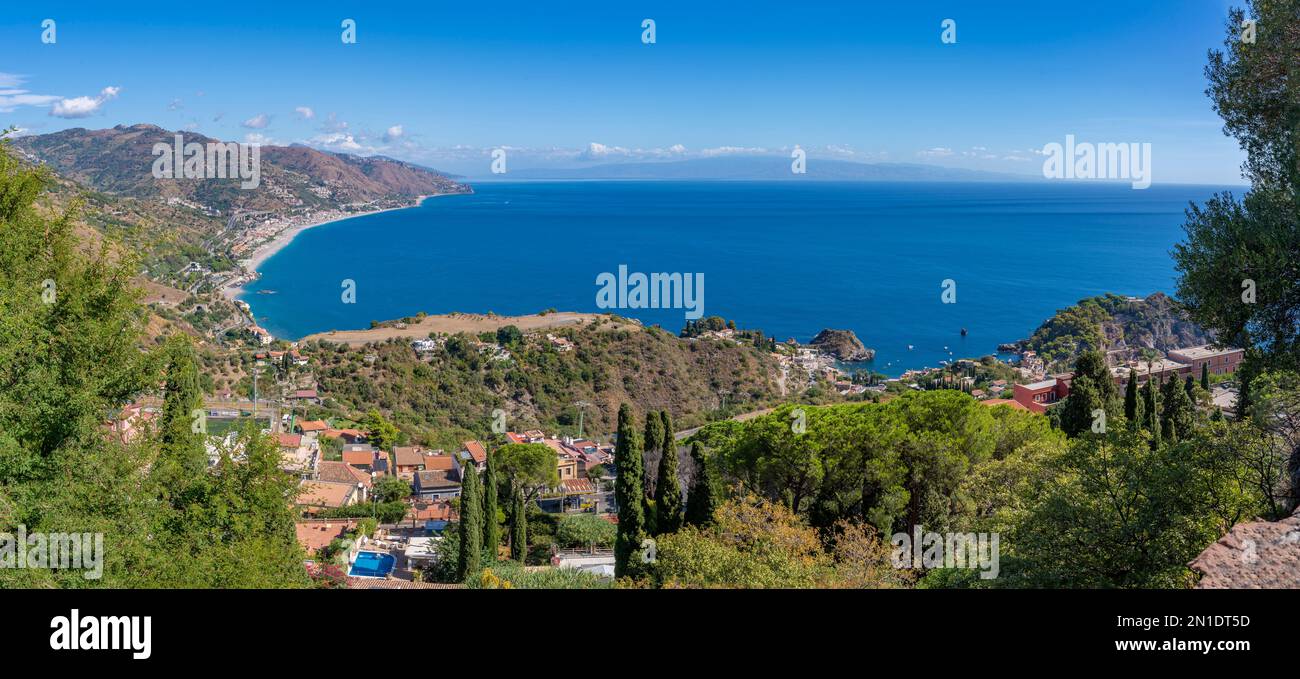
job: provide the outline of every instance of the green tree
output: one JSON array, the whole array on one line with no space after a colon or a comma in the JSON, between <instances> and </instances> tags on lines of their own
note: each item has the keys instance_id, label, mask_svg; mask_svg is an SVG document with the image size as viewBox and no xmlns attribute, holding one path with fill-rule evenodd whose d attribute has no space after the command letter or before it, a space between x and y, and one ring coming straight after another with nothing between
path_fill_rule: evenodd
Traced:
<instances>
[{"instance_id":1,"label":"green tree","mask_svg":"<svg viewBox=\"0 0 1300 679\"><path fill-rule=\"evenodd\" d=\"M661 448L664 434L663 421L653 410L647 413L643 439L644 451L643 455L652 456L657 453L662 453ZM656 534L657 507L654 501L657 485L657 478L652 485L651 479L647 473L644 479L645 492L643 512L646 534Z\"/></svg>"},{"instance_id":2,"label":"green tree","mask_svg":"<svg viewBox=\"0 0 1300 679\"><path fill-rule=\"evenodd\" d=\"M361 423L373 445L382 450L388 451L399 442L400 433L396 426L381 414L378 410L372 409L367 414Z\"/></svg>"},{"instance_id":3,"label":"green tree","mask_svg":"<svg viewBox=\"0 0 1300 679\"><path fill-rule=\"evenodd\" d=\"M493 455L489 452L486 463L485 474L483 481L484 512L483 521L484 525L483 548L488 553L489 564L497 560L500 537L500 526L498 520L498 486Z\"/></svg>"},{"instance_id":4,"label":"green tree","mask_svg":"<svg viewBox=\"0 0 1300 679\"><path fill-rule=\"evenodd\" d=\"M1093 411L1105 408L1105 402L1093 379L1087 375L1078 375L1071 381L1070 394L1060 408L1060 424L1062 431L1071 437L1076 437L1090 431L1094 421Z\"/></svg>"},{"instance_id":5,"label":"green tree","mask_svg":"<svg viewBox=\"0 0 1300 679\"><path fill-rule=\"evenodd\" d=\"M403 501L413 493L410 484L395 476L388 475L380 478L374 483L374 494L378 502L387 503Z\"/></svg>"},{"instance_id":6,"label":"green tree","mask_svg":"<svg viewBox=\"0 0 1300 679\"><path fill-rule=\"evenodd\" d=\"M525 503L531 502L537 494L546 488L554 487L558 482L556 454L549 446L541 443L530 443L526 444L507 444L495 450L494 471L500 473L507 481L510 487L523 491Z\"/></svg>"},{"instance_id":7,"label":"green tree","mask_svg":"<svg viewBox=\"0 0 1300 679\"><path fill-rule=\"evenodd\" d=\"M673 533L680 527L682 522L682 498L680 481L678 473L678 450L672 428L671 418L667 411L663 411L659 416L663 421L662 453L658 469L658 476L655 488L656 534ZM647 416L654 420L653 413Z\"/></svg>"},{"instance_id":8,"label":"green tree","mask_svg":"<svg viewBox=\"0 0 1300 679\"><path fill-rule=\"evenodd\" d=\"M637 575L641 570L638 556L645 533L644 498L644 462L642 452L642 443L630 405L625 403L619 408L615 461L618 471L615 483L615 496L618 507L618 531L615 546L615 575L620 578Z\"/></svg>"},{"instance_id":9,"label":"green tree","mask_svg":"<svg viewBox=\"0 0 1300 679\"><path fill-rule=\"evenodd\" d=\"M1201 381L1201 386L1207 393L1211 392L1211 385L1209 367L1209 363L1207 360L1202 366L1200 381Z\"/></svg>"},{"instance_id":10,"label":"green tree","mask_svg":"<svg viewBox=\"0 0 1300 679\"><path fill-rule=\"evenodd\" d=\"M1138 389L1138 381L1136 368L1131 368L1129 374L1126 389L1124 407L1125 417L1128 422L1130 427L1142 427L1143 403L1139 396Z\"/></svg>"},{"instance_id":11,"label":"green tree","mask_svg":"<svg viewBox=\"0 0 1300 679\"><path fill-rule=\"evenodd\" d=\"M704 453L701 443L697 441L692 444L690 453L695 466L695 473L686 502L685 523L697 527L704 527L712 524L717 502L716 475L713 471L711 462Z\"/></svg>"},{"instance_id":12,"label":"green tree","mask_svg":"<svg viewBox=\"0 0 1300 679\"><path fill-rule=\"evenodd\" d=\"M1143 409L1146 415L1146 428L1150 435L1152 448L1159 447L1161 438L1161 422L1159 397L1155 385L1158 378L1149 371L1144 393L1144 405Z\"/></svg>"},{"instance_id":13,"label":"green tree","mask_svg":"<svg viewBox=\"0 0 1300 679\"><path fill-rule=\"evenodd\" d=\"M204 442L206 433L202 426L202 393L199 386L199 370L192 342L185 335L176 335L168 339L165 351L167 358L167 374L164 389L164 403L159 424L160 443L159 458L153 474L169 485L184 484L200 475L207 468L207 454Z\"/></svg>"},{"instance_id":14,"label":"green tree","mask_svg":"<svg viewBox=\"0 0 1300 679\"><path fill-rule=\"evenodd\" d=\"M1160 421L1162 437L1171 442L1177 441L1180 436L1187 436L1191 434L1195 418L1195 411L1193 403L1182 383L1176 376L1172 376L1162 385L1161 392L1162 413Z\"/></svg>"},{"instance_id":15,"label":"green tree","mask_svg":"<svg viewBox=\"0 0 1300 679\"><path fill-rule=\"evenodd\" d=\"M510 547L511 559L523 563L527 554L527 520L523 495L516 486L513 497L513 506L511 514L511 534Z\"/></svg>"},{"instance_id":16,"label":"green tree","mask_svg":"<svg viewBox=\"0 0 1300 679\"><path fill-rule=\"evenodd\" d=\"M460 502L460 517L459 534L460 546L457 570L457 579L462 580L478 571L481 566L483 526L483 511L481 493L477 471L472 463L463 466L463 475Z\"/></svg>"}]
</instances>

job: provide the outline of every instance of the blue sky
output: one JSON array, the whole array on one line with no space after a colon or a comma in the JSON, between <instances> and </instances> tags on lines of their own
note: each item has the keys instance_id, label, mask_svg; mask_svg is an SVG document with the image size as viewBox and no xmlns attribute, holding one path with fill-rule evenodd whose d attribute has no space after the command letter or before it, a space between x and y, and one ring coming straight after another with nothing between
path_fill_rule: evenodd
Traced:
<instances>
[{"instance_id":1,"label":"blue sky","mask_svg":"<svg viewBox=\"0 0 1300 679\"><path fill-rule=\"evenodd\" d=\"M610 2L606 2L334 3L237 5L226 3L23 3L0 16L0 122L33 133L146 122L232 140L308 144L333 150L389 155L464 174L485 174L491 148L508 147L513 168L746 153L776 153L800 145L810 156L874 162L917 162L1039 175L1042 146L1073 133L1080 141L1152 143L1155 182L1239 183L1240 153L1204 97L1206 51L1221 44L1228 3L1222 0L1156 0L1149 2ZM357 44L342 44L340 23L348 17L357 21ZM951 18L957 23L957 44L941 43L941 21ZM656 44L641 44L643 18L656 20ZM56 20L57 43L41 43L41 21Z\"/></svg>"}]
</instances>

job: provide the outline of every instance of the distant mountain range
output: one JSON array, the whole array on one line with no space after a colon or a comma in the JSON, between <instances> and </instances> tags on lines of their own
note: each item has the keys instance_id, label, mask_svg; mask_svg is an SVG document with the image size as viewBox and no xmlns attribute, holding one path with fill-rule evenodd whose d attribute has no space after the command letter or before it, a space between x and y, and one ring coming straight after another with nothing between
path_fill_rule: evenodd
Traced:
<instances>
[{"instance_id":1,"label":"distant mountain range","mask_svg":"<svg viewBox=\"0 0 1300 679\"><path fill-rule=\"evenodd\" d=\"M182 134L184 142L205 144L220 141L197 133L169 131L150 123L96 130L74 128L48 134L21 137L13 141L16 149L30 159L45 164L62 177L89 188L114 195L145 199L179 199L225 212L235 209L281 212L292 209L326 209L384 199L408 199L421 195L468 192L468 188L438 171L382 156L365 157L323 152L300 144L288 147L263 145L260 149L260 185L253 189L241 189L237 181L215 179L201 180L156 179L152 173L155 143L174 144L175 134Z\"/></svg>"},{"instance_id":2,"label":"distant mountain range","mask_svg":"<svg viewBox=\"0 0 1300 679\"><path fill-rule=\"evenodd\" d=\"M806 161L806 174L792 174L791 161L787 156L731 156L658 162L615 163L568 169L527 169L511 170L506 174L481 177L475 179L508 181L517 180L755 180L890 181L1017 182L1042 180L1038 176L990 172L919 164L897 163L862 163L811 158Z\"/></svg>"}]
</instances>

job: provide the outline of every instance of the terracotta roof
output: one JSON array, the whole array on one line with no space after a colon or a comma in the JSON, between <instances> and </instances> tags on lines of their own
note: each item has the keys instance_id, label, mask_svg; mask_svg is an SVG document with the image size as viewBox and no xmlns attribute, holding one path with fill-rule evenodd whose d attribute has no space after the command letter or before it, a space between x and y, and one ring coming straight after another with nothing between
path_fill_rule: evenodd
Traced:
<instances>
[{"instance_id":1,"label":"terracotta roof","mask_svg":"<svg viewBox=\"0 0 1300 679\"><path fill-rule=\"evenodd\" d=\"M299 430L304 433L317 432L328 430L328 426L324 421L318 420L306 420L298 423Z\"/></svg>"},{"instance_id":2,"label":"terracotta roof","mask_svg":"<svg viewBox=\"0 0 1300 679\"><path fill-rule=\"evenodd\" d=\"M393 453L395 464L399 467L412 467L424 464L424 456L421 450L415 446L398 446L393 448Z\"/></svg>"},{"instance_id":3,"label":"terracotta roof","mask_svg":"<svg viewBox=\"0 0 1300 679\"><path fill-rule=\"evenodd\" d=\"M289 397L293 399L305 399L317 398L318 396L317 390L313 389L297 390Z\"/></svg>"},{"instance_id":4,"label":"terracotta roof","mask_svg":"<svg viewBox=\"0 0 1300 679\"><path fill-rule=\"evenodd\" d=\"M302 437L300 434L277 433L277 441L280 447L289 448L296 448L300 446Z\"/></svg>"},{"instance_id":5,"label":"terracotta roof","mask_svg":"<svg viewBox=\"0 0 1300 679\"><path fill-rule=\"evenodd\" d=\"M453 512L450 503L445 501L427 502L417 501L408 511L406 515L408 519L423 520L438 520L449 521L453 519Z\"/></svg>"},{"instance_id":6,"label":"terracotta roof","mask_svg":"<svg viewBox=\"0 0 1300 679\"><path fill-rule=\"evenodd\" d=\"M373 464L374 458L374 452L362 450L344 450L341 454L343 462L349 465L355 465L369 467Z\"/></svg>"},{"instance_id":7,"label":"terracotta roof","mask_svg":"<svg viewBox=\"0 0 1300 679\"><path fill-rule=\"evenodd\" d=\"M1189 567L1203 575L1196 587L1203 589L1245 589L1300 588L1300 511L1290 517L1274 522L1259 521L1237 524L1227 534L1189 563Z\"/></svg>"},{"instance_id":8,"label":"terracotta roof","mask_svg":"<svg viewBox=\"0 0 1300 679\"><path fill-rule=\"evenodd\" d=\"M343 483L324 481L304 481L300 484L301 492L296 500L299 505L336 508L343 506L352 496L356 489L355 483Z\"/></svg>"},{"instance_id":9,"label":"terracotta roof","mask_svg":"<svg viewBox=\"0 0 1300 679\"><path fill-rule=\"evenodd\" d=\"M356 469L351 463L334 461L322 461L318 463L317 478L321 481L356 484L361 483L368 488L372 486L372 482L368 473Z\"/></svg>"},{"instance_id":10,"label":"terracotta roof","mask_svg":"<svg viewBox=\"0 0 1300 679\"><path fill-rule=\"evenodd\" d=\"M595 487L591 480L583 478L562 479L561 483L567 493L590 493L595 492Z\"/></svg>"},{"instance_id":11,"label":"terracotta roof","mask_svg":"<svg viewBox=\"0 0 1300 679\"><path fill-rule=\"evenodd\" d=\"M464 447L476 463L482 463L486 461L487 457L487 453L482 443L475 440L464 441Z\"/></svg>"},{"instance_id":12,"label":"terracotta roof","mask_svg":"<svg viewBox=\"0 0 1300 679\"><path fill-rule=\"evenodd\" d=\"M364 432L357 429L332 429L332 428L325 431L325 436L331 438L346 437L354 439L359 439L364 438Z\"/></svg>"},{"instance_id":13,"label":"terracotta roof","mask_svg":"<svg viewBox=\"0 0 1300 679\"><path fill-rule=\"evenodd\" d=\"M311 519L294 522L297 540L307 552L312 552L327 546L335 539L340 537L348 530L356 527L356 519Z\"/></svg>"},{"instance_id":14,"label":"terracotta roof","mask_svg":"<svg viewBox=\"0 0 1300 679\"><path fill-rule=\"evenodd\" d=\"M423 455L423 462L425 469L431 471L451 471L454 467L454 459L449 455Z\"/></svg>"}]
</instances>

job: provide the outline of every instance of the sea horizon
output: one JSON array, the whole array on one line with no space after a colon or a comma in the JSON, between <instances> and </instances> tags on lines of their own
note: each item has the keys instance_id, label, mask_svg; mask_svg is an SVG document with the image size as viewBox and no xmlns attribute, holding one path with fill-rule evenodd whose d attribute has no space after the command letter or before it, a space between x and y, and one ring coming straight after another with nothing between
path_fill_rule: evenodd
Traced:
<instances>
[{"instance_id":1,"label":"sea horizon","mask_svg":"<svg viewBox=\"0 0 1300 679\"><path fill-rule=\"evenodd\" d=\"M367 328L372 323L428 313L532 314L548 309L621 315L677 333L687 320L683 309L598 308L596 276L619 270L705 274L703 316L718 316L783 340L806 342L823 328L852 329L877 358L857 366L890 375L940 365L941 361L997 354L997 345L1023 339L1052 314L1087 297L1108 292L1143 297L1159 291L1172 295L1175 271L1168 254L1182 234L1183 209L1219 191L1236 191L1239 186L1155 185L1143 191L1116 184L993 182L793 182L750 180L531 180L478 183L471 194L445 196L407 208L365 214L306 227L258 265L260 277L244 286L238 297L251 305L255 319L276 336L295 340L314 333ZM355 283L356 303L344 304L341 295L347 280ZM944 281L955 282L955 303L943 303Z\"/></svg>"}]
</instances>

